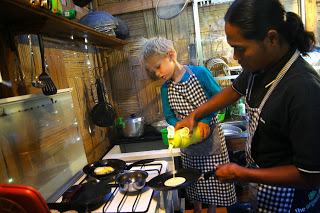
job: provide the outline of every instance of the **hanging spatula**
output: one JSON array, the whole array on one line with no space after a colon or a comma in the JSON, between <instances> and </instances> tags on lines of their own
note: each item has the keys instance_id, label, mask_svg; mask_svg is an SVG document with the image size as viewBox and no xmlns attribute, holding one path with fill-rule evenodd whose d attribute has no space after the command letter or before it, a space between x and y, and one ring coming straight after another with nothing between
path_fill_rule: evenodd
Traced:
<instances>
[{"instance_id":1,"label":"hanging spatula","mask_svg":"<svg viewBox=\"0 0 320 213\"><path fill-rule=\"evenodd\" d=\"M49 75L45 72L46 68L44 52L44 47L42 37L43 36L39 34L38 37L40 49L41 56L42 68L42 72L39 77L39 80L45 83L46 85L42 89L44 95L52 95L57 93L57 90L52 80Z\"/></svg>"}]
</instances>

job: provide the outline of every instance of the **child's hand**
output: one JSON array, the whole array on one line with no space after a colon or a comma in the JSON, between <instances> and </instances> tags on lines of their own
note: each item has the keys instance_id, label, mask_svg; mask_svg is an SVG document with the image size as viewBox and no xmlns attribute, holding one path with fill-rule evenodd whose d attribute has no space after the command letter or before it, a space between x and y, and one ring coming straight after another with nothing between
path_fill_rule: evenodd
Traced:
<instances>
[{"instance_id":1,"label":"child's hand","mask_svg":"<svg viewBox=\"0 0 320 213\"><path fill-rule=\"evenodd\" d=\"M203 139L205 139L209 136L210 132L210 128L208 124L202 122L198 122L197 126L198 126L200 133L200 137Z\"/></svg>"}]
</instances>

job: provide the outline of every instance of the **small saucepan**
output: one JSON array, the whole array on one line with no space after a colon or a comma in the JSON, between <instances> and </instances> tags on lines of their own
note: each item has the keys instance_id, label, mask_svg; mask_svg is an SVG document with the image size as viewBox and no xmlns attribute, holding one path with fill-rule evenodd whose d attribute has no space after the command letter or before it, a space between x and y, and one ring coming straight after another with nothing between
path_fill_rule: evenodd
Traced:
<instances>
[{"instance_id":1,"label":"small saucepan","mask_svg":"<svg viewBox=\"0 0 320 213\"><path fill-rule=\"evenodd\" d=\"M129 192L134 192L138 191L143 188L146 184L146 180L148 176L148 173L144 171L138 170L129 170L131 171L126 171L120 174L117 178L117 182L119 183L119 187L124 191Z\"/></svg>"},{"instance_id":2,"label":"small saucepan","mask_svg":"<svg viewBox=\"0 0 320 213\"><path fill-rule=\"evenodd\" d=\"M159 175L153 178L149 181L148 181L147 185L154 190L161 191L165 191L179 189L187 187L193 184L197 181L201 179L205 179L206 180L214 174L216 170L213 170L202 174L202 171L198 169L188 168L182 168L184 169L175 170ZM167 180L173 177L173 174L175 174L175 177L182 177L186 179L187 180L183 183L179 185L175 186L167 186L163 183Z\"/></svg>"}]
</instances>

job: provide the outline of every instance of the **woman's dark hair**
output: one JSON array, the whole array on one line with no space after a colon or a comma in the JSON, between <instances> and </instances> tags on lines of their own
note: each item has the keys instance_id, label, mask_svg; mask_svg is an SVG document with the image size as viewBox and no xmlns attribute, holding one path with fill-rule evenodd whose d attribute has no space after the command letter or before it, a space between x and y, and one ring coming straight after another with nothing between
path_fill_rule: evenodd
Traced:
<instances>
[{"instance_id":1,"label":"woman's dark hair","mask_svg":"<svg viewBox=\"0 0 320 213\"><path fill-rule=\"evenodd\" d=\"M306 31L300 18L297 14L290 12L286 12L279 0L235 0L230 7L224 17L225 21L240 28L243 34L244 38L262 41L265 37L269 30L276 30L281 36L289 42L291 46L296 46L303 55L304 55L308 52L312 51L312 48L315 43L315 37L313 32Z\"/></svg>"}]
</instances>

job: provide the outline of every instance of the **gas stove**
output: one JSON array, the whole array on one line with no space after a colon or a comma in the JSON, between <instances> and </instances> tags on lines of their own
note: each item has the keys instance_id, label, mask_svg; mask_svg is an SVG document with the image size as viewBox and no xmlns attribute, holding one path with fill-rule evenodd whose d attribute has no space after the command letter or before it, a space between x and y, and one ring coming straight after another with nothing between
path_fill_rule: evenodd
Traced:
<instances>
[{"instance_id":1,"label":"gas stove","mask_svg":"<svg viewBox=\"0 0 320 213\"><path fill-rule=\"evenodd\" d=\"M162 136L154 132L155 131L146 130L144 134L140 137L127 138L121 137L117 139L116 139L111 143L114 145L124 144L131 143L139 143L146 142L157 141L162 140Z\"/></svg>"},{"instance_id":2,"label":"gas stove","mask_svg":"<svg viewBox=\"0 0 320 213\"><path fill-rule=\"evenodd\" d=\"M119 188L117 184L113 184L111 192L112 194L105 204L100 208L92 212L102 213L124 212L155 212L156 204L155 202L152 202L156 192L147 186L143 187L140 191L128 193ZM133 167L131 170L145 170L148 174L147 182L154 177L165 172L166 166L167 162L153 162L153 163L142 166Z\"/></svg>"},{"instance_id":3,"label":"gas stove","mask_svg":"<svg viewBox=\"0 0 320 213\"><path fill-rule=\"evenodd\" d=\"M119 212L124 213L135 212L139 213L143 212L148 213L152 213L156 212L160 198L160 192L152 190L151 188L147 186L143 187L140 191L136 192L126 192L122 190L116 182L110 182L111 190L104 202L100 206L91 211L95 213L115 213ZM148 176L146 182L150 180L154 177L166 172L168 164L166 161L154 161L154 162L141 166L136 166L131 168L130 170L143 170L147 172ZM81 184L90 181L90 177L84 176L74 184Z\"/></svg>"}]
</instances>

